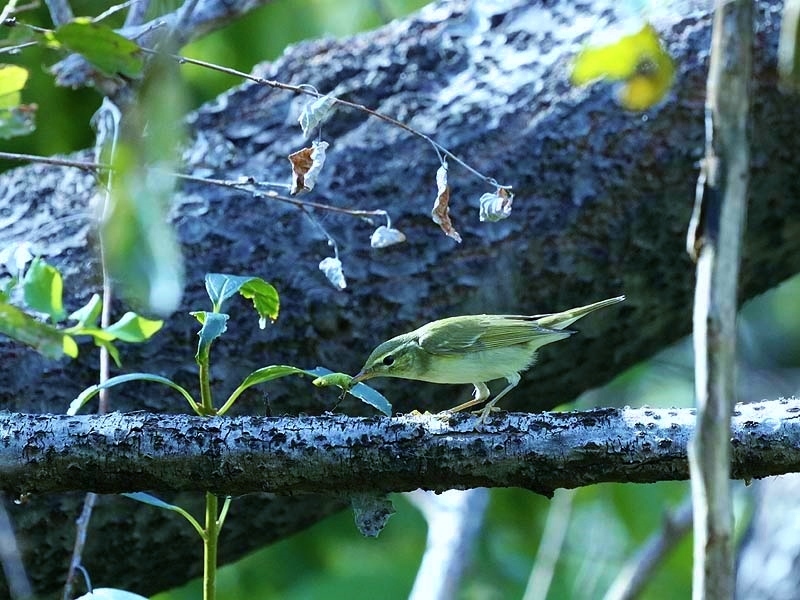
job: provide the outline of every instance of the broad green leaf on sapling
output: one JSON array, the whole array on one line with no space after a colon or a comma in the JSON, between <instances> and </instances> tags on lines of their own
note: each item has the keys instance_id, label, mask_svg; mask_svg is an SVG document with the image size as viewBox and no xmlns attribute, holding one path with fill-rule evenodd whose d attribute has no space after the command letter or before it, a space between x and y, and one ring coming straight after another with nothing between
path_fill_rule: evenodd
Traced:
<instances>
[{"instance_id":1,"label":"broad green leaf on sapling","mask_svg":"<svg viewBox=\"0 0 800 600\"><path fill-rule=\"evenodd\" d=\"M65 313L63 305L63 282L60 272L40 258L36 258L29 267L23 279L23 295L26 305L36 311L47 314L54 322L58 322L65 318Z\"/></svg>"},{"instance_id":2,"label":"broad green leaf on sapling","mask_svg":"<svg viewBox=\"0 0 800 600\"><path fill-rule=\"evenodd\" d=\"M78 346L72 337L50 325L39 321L12 305L0 302L0 333L20 342L30 346L47 358L56 359L60 358L64 355L74 358L78 356Z\"/></svg>"},{"instance_id":3,"label":"broad green leaf on sapling","mask_svg":"<svg viewBox=\"0 0 800 600\"><path fill-rule=\"evenodd\" d=\"M163 320L151 320L131 312L127 312L116 322L104 329L114 335L120 340L131 343L137 343L145 341L149 339L163 327Z\"/></svg>"}]
</instances>

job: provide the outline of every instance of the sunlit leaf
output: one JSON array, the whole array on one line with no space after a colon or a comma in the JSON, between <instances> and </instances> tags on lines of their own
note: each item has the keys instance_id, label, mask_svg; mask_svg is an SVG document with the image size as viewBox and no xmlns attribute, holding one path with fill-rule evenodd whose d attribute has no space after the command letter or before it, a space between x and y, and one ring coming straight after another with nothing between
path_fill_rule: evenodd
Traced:
<instances>
[{"instance_id":1,"label":"sunlit leaf","mask_svg":"<svg viewBox=\"0 0 800 600\"><path fill-rule=\"evenodd\" d=\"M103 383L90 386L81 392L78 397L71 402L67 411L68 415L73 416L90 400L102 390L107 389L125 383L133 381L146 381L160 383L169 387L177 391L187 400L194 411L199 413L198 406L189 392L183 387L169 379L161 376L149 373L131 373L110 378Z\"/></svg>"},{"instance_id":2,"label":"sunlit leaf","mask_svg":"<svg viewBox=\"0 0 800 600\"><path fill-rule=\"evenodd\" d=\"M376 248L384 248L396 244L404 242L406 240L406 236L400 231L396 229L381 225L372 234L370 240L371 247Z\"/></svg>"},{"instance_id":3,"label":"sunlit leaf","mask_svg":"<svg viewBox=\"0 0 800 600\"><path fill-rule=\"evenodd\" d=\"M127 312L116 322L104 329L119 339L126 342L133 343L143 342L149 339L163 327L163 320L151 320L143 317L133 312Z\"/></svg>"},{"instance_id":4,"label":"sunlit leaf","mask_svg":"<svg viewBox=\"0 0 800 600\"><path fill-rule=\"evenodd\" d=\"M90 18L80 17L59 27L48 36L51 46L64 49L81 55L99 70L110 77L118 74L131 78L135 78L141 75L144 63L140 47L134 42L117 33L109 27L101 24L92 22Z\"/></svg>"},{"instance_id":5,"label":"sunlit leaf","mask_svg":"<svg viewBox=\"0 0 800 600\"><path fill-rule=\"evenodd\" d=\"M102 311L102 298L97 294L93 294L89 301L82 307L70 314L67 319L71 320L78 321L78 326L83 327L93 326L96 325Z\"/></svg>"},{"instance_id":6,"label":"sunlit leaf","mask_svg":"<svg viewBox=\"0 0 800 600\"><path fill-rule=\"evenodd\" d=\"M479 200L480 210L479 216L481 221L495 222L506 218L510 216L512 209L514 195L510 193L507 189L500 188L494 193L486 193L481 196Z\"/></svg>"},{"instance_id":7,"label":"sunlit leaf","mask_svg":"<svg viewBox=\"0 0 800 600\"><path fill-rule=\"evenodd\" d=\"M631 110L644 110L659 102L670 89L674 77L675 67L671 57L663 46L657 32L650 24L646 24L637 32L620 38L612 44L586 47L578 56L573 66L572 77L573 84L582 85L601 78L625 82L618 93L618 99L623 106Z\"/></svg>"},{"instance_id":8,"label":"sunlit leaf","mask_svg":"<svg viewBox=\"0 0 800 600\"><path fill-rule=\"evenodd\" d=\"M273 365L261 368L249 374L239 387L245 389L254 385L290 375L297 374L307 374L306 370L291 366L285 365Z\"/></svg>"},{"instance_id":9,"label":"sunlit leaf","mask_svg":"<svg viewBox=\"0 0 800 600\"><path fill-rule=\"evenodd\" d=\"M5 303L0 303L0 334L32 347L46 358L57 359L65 355L74 358L78 356L78 346L72 337L50 325L39 321L12 305Z\"/></svg>"},{"instance_id":10,"label":"sunlit leaf","mask_svg":"<svg viewBox=\"0 0 800 600\"><path fill-rule=\"evenodd\" d=\"M119 351L113 343L113 342L98 336L93 336L94 341L97 347L105 348L109 355L112 359L117 367L121 367L121 361Z\"/></svg>"},{"instance_id":11,"label":"sunlit leaf","mask_svg":"<svg viewBox=\"0 0 800 600\"><path fill-rule=\"evenodd\" d=\"M249 374L245 379L233 392L217 414L222 415L231 407L242 393L249 388L256 385L291 375L300 375L313 377L315 385L332 385L347 389L348 393L356 397L387 415L391 417L391 404L379 392L360 382L350 389L351 377L343 373L336 373L323 367L317 367L313 369L307 370L287 365L271 365L259 369Z\"/></svg>"},{"instance_id":12,"label":"sunlit leaf","mask_svg":"<svg viewBox=\"0 0 800 600\"><path fill-rule=\"evenodd\" d=\"M11 108L17 106L21 101L21 91L24 87L28 78L28 71L24 68L16 65L4 64L0 64L0 109L5 108Z\"/></svg>"},{"instance_id":13,"label":"sunlit leaf","mask_svg":"<svg viewBox=\"0 0 800 600\"><path fill-rule=\"evenodd\" d=\"M304 135L308 136L309 132L326 119L334 109L336 105L336 100L328 94L317 98L305 105L298 120Z\"/></svg>"},{"instance_id":14,"label":"sunlit leaf","mask_svg":"<svg viewBox=\"0 0 800 600\"><path fill-rule=\"evenodd\" d=\"M313 141L311 148L305 148L288 156L288 158L292 166L292 183L290 194L295 195L311 191L315 186L317 178L324 164L326 156L326 150L329 145L326 141Z\"/></svg>"},{"instance_id":15,"label":"sunlit leaf","mask_svg":"<svg viewBox=\"0 0 800 600\"><path fill-rule=\"evenodd\" d=\"M445 161L437 171L436 175L437 191L437 196L431 213L432 219L442 230L448 236L455 240L456 242L461 243L462 239L460 235L453 226L450 218L449 211L450 190L447 179L447 164Z\"/></svg>"},{"instance_id":16,"label":"sunlit leaf","mask_svg":"<svg viewBox=\"0 0 800 600\"><path fill-rule=\"evenodd\" d=\"M345 289L347 286L343 271L343 267L341 262L338 258L332 257L328 257L319 262L319 268L325 275L329 282L339 289Z\"/></svg>"},{"instance_id":17,"label":"sunlit leaf","mask_svg":"<svg viewBox=\"0 0 800 600\"><path fill-rule=\"evenodd\" d=\"M23 288L24 300L27 306L36 311L47 314L55 322L61 321L66 315L63 305L63 282L60 272L40 258L36 258L31 264L26 273L23 280Z\"/></svg>"}]
</instances>

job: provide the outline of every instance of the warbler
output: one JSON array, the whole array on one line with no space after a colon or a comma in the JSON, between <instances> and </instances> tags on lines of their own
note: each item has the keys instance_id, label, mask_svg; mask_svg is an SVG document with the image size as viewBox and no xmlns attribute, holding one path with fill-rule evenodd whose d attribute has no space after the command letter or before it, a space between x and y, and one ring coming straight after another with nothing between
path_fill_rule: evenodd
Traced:
<instances>
[{"instance_id":1,"label":"warbler","mask_svg":"<svg viewBox=\"0 0 800 600\"><path fill-rule=\"evenodd\" d=\"M451 317L431 322L413 331L400 335L380 344L369 356L360 372L353 378L352 383L376 377L392 377L444 384L472 384L475 388L472 399L444 412L457 412L486 401L491 394L485 382L505 378L509 384L480 410L475 412L483 423L491 412L499 410L496 406L497 402L518 384L521 378L520 374L535 364L537 350L544 345L569 337L574 331L564 329L590 312L624 301L625 296L619 296L584 306L557 313L527 316L523 315L471 315Z\"/></svg>"}]
</instances>

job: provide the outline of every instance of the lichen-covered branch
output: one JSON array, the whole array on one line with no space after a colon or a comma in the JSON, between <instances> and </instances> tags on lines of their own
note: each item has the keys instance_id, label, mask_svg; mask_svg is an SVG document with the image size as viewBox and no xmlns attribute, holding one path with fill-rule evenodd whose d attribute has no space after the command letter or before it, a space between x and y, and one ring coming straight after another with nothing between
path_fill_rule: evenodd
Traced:
<instances>
[{"instance_id":1,"label":"lichen-covered branch","mask_svg":"<svg viewBox=\"0 0 800 600\"><path fill-rule=\"evenodd\" d=\"M404 415L392 418L354 418L341 415L293 418L210 418L142 413L95 416L31 415L8 413L0 414L0 487L11 494L90 490L107 493L153 490L169 491L212 490L220 494L238 495L251 492L352 494L395 492L422 488L439 491L454 488L517 486L548 495L556 488L571 488L602 482L628 482L647 483L688 478L687 441L694 428L694 415L691 409L633 409L625 408L563 413L507 414L482 427L473 416ZM749 479L800 470L800 400L764 402L738 406L733 425L733 477Z\"/></svg>"}]
</instances>

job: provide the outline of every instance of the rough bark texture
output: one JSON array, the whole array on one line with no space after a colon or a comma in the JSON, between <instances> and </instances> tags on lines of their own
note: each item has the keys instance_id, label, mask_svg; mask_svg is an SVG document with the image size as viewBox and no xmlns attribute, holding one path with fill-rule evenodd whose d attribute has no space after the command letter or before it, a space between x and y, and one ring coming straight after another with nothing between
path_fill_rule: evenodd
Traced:
<instances>
[{"instance_id":1,"label":"rough bark texture","mask_svg":"<svg viewBox=\"0 0 800 600\"><path fill-rule=\"evenodd\" d=\"M471 415L442 416L429 414L360 418L337 416L290 418L236 417L204 417L139 413L88 416L0 414L0 431L6 441L0 447L0 489L14 496L88 489L102 493L132 492L144 489L160 491L210 491L235 496L255 492L345 495L410 491L419 488L440 492L453 488L494 487L521 487L549 496L558 488L572 488L603 482L647 483L688 479L687 444L695 429L695 409L603 408L584 412L524 414L514 412L483 426ZM800 399L737 405L731 427L732 477L746 480L800 470Z\"/></svg>"},{"instance_id":2,"label":"rough bark texture","mask_svg":"<svg viewBox=\"0 0 800 600\"><path fill-rule=\"evenodd\" d=\"M657 14L653 19L679 66L673 94L663 105L642 115L622 112L606 83L576 90L568 84L568 64L590 31L615 22L615 3L543 5L509 0L504 8L498 2L450 2L370 34L339 41L326 40L292 47L280 61L258 68L261 75L333 93L390 114L431 135L481 171L514 186L517 197L512 218L492 225L477 222L477 197L490 189L451 163L452 215L465 243L457 246L430 222L437 157L426 144L361 113L339 110L323 129L331 145L323 176L309 199L349 207L387 209L410 241L381 251L368 248L372 226L334 213L316 215L338 242L349 286L343 293L328 285L316 265L332 252L319 232L296 208L209 186L187 185L175 199L174 221L183 242L189 270L184 310L207 308L202 275L211 271L259 275L275 284L282 296L282 318L265 332L259 329L245 304L234 304L227 335L213 348L212 373L220 399L247 373L264 364L324 365L353 373L376 343L437 317L468 312L542 312L560 310L621 293L629 297L622 307L592 316L580 324L581 335L544 350L541 363L504 402L504 408L536 411L573 398L689 333L693 269L683 248L703 138L703 108L710 25L709 14L681 5L682 14ZM741 285L743 299L760 293L799 271L800 149L795 99L778 93L775 64L779 4L761 3L755 67L752 197ZM33 165L0 175L0 245L27 240L64 271L73 309L100 285L89 210L94 180L76 170ZM193 114L186 170L197 175L287 181L286 155L306 145L295 122L305 98L246 84ZM147 593L176 584L197 573L174 550L180 546L196 557L194 544L173 543L192 532L150 508L117 510L120 500L108 500L92 525L118 524L117 548L90 541L86 561L96 585L113 585ZM0 407L17 412L62 412L77 392L96 381L95 357L87 344L77 363L53 363L9 342L0 341ZM78 508L76 497L35 497L18 516L17 529L27 546L26 562L42 592L51 593L62 581ZM337 500L273 499L269 505L251 497L238 503L221 536L224 561L308 524L342 504ZM152 343L122 352L126 370L154 371L192 387L194 381L195 320L181 311ZM334 392L289 379L268 387L268 403L256 391L240 400L240 413L319 414L336 404ZM468 389L395 382L383 386L397 410L446 408L463 400ZM131 385L114 394L115 409L182 412L185 406L174 395L154 396L150 387ZM140 525L156 523L171 551L165 553ZM354 415L363 409L348 400L338 409Z\"/></svg>"}]
</instances>

